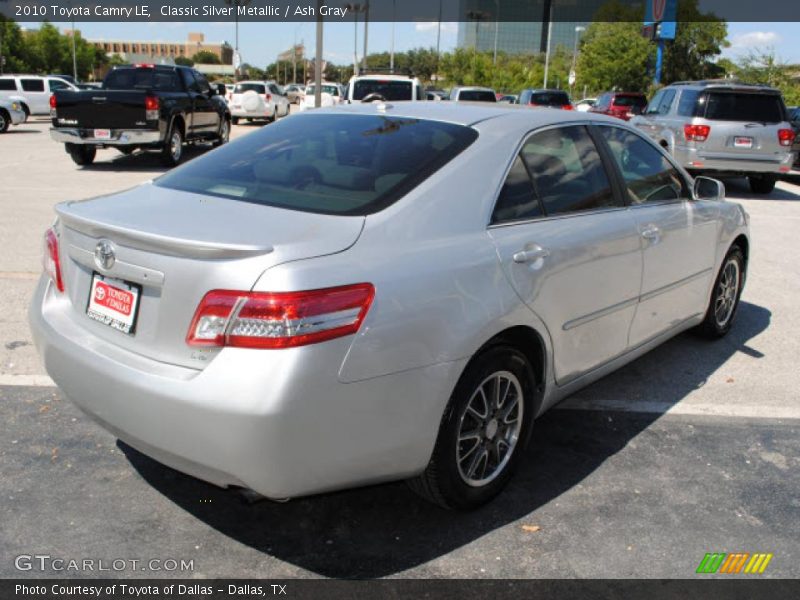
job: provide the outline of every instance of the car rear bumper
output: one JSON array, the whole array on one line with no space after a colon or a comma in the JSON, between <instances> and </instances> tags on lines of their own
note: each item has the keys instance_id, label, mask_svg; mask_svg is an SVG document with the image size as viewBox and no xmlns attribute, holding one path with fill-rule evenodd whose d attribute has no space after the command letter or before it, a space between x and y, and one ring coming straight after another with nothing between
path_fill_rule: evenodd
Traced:
<instances>
[{"instance_id":1,"label":"car rear bumper","mask_svg":"<svg viewBox=\"0 0 800 600\"><path fill-rule=\"evenodd\" d=\"M424 469L430 457L445 405L467 359L346 384L338 380L338 370L352 340L347 338L294 349L274 350L223 349L202 371L160 363L102 341L81 325L80 316L64 295L56 293L48 278L41 278L28 315L34 340L48 373L68 398L121 440L168 466L220 486L243 486L271 498L284 498L412 476Z\"/></svg>"},{"instance_id":2,"label":"car rear bumper","mask_svg":"<svg viewBox=\"0 0 800 600\"><path fill-rule=\"evenodd\" d=\"M234 108L231 104L230 109L231 117L243 118L258 119L273 118L275 114L275 108L271 106L267 106L264 111L248 111L242 108Z\"/></svg>"},{"instance_id":3,"label":"car rear bumper","mask_svg":"<svg viewBox=\"0 0 800 600\"><path fill-rule=\"evenodd\" d=\"M784 174L791 168L793 156L790 151L767 154L741 154L710 152L703 149L682 145L676 145L672 153L677 161L686 169L696 171L737 174L760 173Z\"/></svg>"},{"instance_id":4,"label":"car rear bumper","mask_svg":"<svg viewBox=\"0 0 800 600\"><path fill-rule=\"evenodd\" d=\"M100 138L94 138L94 129L68 128L50 128L51 138L57 142L77 144L102 145L144 145L157 144L162 141L161 131L151 130L133 130L111 129L110 139Z\"/></svg>"}]
</instances>

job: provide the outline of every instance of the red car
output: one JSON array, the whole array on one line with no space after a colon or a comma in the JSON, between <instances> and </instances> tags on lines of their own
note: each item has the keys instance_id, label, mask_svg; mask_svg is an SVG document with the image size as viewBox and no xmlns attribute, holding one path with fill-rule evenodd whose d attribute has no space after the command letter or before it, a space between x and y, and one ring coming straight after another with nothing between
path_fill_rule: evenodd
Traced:
<instances>
[{"instance_id":1,"label":"red car","mask_svg":"<svg viewBox=\"0 0 800 600\"><path fill-rule=\"evenodd\" d=\"M609 92L601 95L598 99L594 106L589 109L589 112L600 113L616 117L627 121L633 116L642 113L647 104L647 99L645 95L641 93L623 92Z\"/></svg>"}]
</instances>

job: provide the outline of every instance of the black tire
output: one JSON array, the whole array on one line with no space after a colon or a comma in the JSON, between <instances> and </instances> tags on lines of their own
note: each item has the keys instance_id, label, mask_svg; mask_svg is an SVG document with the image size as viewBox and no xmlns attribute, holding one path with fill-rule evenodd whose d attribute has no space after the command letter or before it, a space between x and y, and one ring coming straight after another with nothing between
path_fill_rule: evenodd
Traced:
<instances>
[{"instance_id":1,"label":"black tire","mask_svg":"<svg viewBox=\"0 0 800 600\"><path fill-rule=\"evenodd\" d=\"M231 119L231 123L234 125L238 125L239 121L239 117L232 117Z\"/></svg>"},{"instance_id":2,"label":"black tire","mask_svg":"<svg viewBox=\"0 0 800 600\"><path fill-rule=\"evenodd\" d=\"M0 134L5 133L9 129L10 123L10 115L4 110L0 109Z\"/></svg>"},{"instance_id":3,"label":"black tire","mask_svg":"<svg viewBox=\"0 0 800 600\"><path fill-rule=\"evenodd\" d=\"M88 145L66 144L66 148L72 159L78 166L87 166L92 164L95 159L97 150L95 146Z\"/></svg>"},{"instance_id":4,"label":"black tire","mask_svg":"<svg viewBox=\"0 0 800 600\"><path fill-rule=\"evenodd\" d=\"M769 175L750 175L748 178L750 188L753 193L758 194L768 194L772 192L775 186L777 179L775 176Z\"/></svg>"},{"instance_id":5,"label":"black tire","mask_svg":"<svg viewBox=\"0 0 800 600\"><path fill-rule=\"evenodd\" d=\"M729 251L722 263L720 270L715 280L711 296L703 322L696 327L696 332L702 336L711 339L716 339L725 336L732 327L737 312L742 290L746 277L746 264L742 250L738 245L733 245ZM730 290L729 281L735 281L735 289ZM735 271L735 276L731 278L731 270ZM735 264L731 267L731 263Z\"/></svg>"},{"instance_id":6,"label":"black tire","mask_svg":"<svg viewBox=\"0 0 800 600\"><path fill-rule=\"evenodd\" d=\"M168 167L173 167L178 165L183 155L183 146L184 140L182 128L176 123L174 123L161 150L161 163Z\"/></svg>"},{"instance_id":7,"label":"black tire","mask_svg":"<svg viewBox=\"0 0 800 600\"><path fill-rule=\"evenodd\" d=\"M473 509L491 500L505 487L523 456L533 426L535 378L530 364L523 354L510 346L501 345L489 348L471 361L456 386L445 411L436 443L430 462L422 474L407 482L410 488L425 499L448 509ZM492 385L499 386L500 395L504 400L496 407L487 406L483 401L487 394L480 395L480 390L495 390ZM468 412L469 406L485 407L485 417L479 418L477 411ZM499 449L502 442L508 447L504 453ZM466 431L471 437L460 439ZM511 411L506 417L502 415L503 410ZM503 380L507 381L503 395ZM514 419L514 423L508 424L508 419ZM491 391L487 395L494 397ZM504 442L516 440L510 444Z\"/></svg>"},{"instance_id":8,"label":"black tire","mask_svg":"<svg viewBox=\"0 0 800 600\"><path fill-rule=\"evenodd\" d=\"M230 122L228 118L223 117L220 123L220 127L217 138L212 144L214 147L218 147L228 142L230 138Z\"/></svg>"}]
</instances>

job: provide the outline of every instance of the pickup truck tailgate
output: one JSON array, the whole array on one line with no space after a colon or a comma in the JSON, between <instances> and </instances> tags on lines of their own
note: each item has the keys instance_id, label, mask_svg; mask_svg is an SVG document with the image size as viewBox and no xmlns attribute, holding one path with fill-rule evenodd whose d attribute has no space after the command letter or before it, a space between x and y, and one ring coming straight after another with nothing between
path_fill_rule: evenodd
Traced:
<instances>
[{"instance_id":1,"label":"pickup truck tailgate","mask_svg":"<svg viewBox=\"0 0 800 600\"><path fill-rule=\"evenodd\" d=\"M82 91L60 90L55 93L56 101L56 116L53 124L57 127L104 128L112 129L119 128L147 128L144 91L104 90L103 89Z\"/></svg>"}]
</instances>

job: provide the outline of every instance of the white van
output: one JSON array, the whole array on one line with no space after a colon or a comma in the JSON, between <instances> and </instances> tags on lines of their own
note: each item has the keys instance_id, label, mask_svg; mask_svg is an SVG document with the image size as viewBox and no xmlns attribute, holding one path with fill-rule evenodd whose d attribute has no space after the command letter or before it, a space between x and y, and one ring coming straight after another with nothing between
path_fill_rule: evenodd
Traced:
<instances>
[{"instance_id":1,"label":"white van","mask_svg":"<svg viewBox=\"0 0 800 600\"><path fill-rule=\"evenodd\" d=\"M26 115L50 115L49 99L54 90L63 89L77 90L78 88L69 82L59 77L30 75L1 75L0 80L0 99L9 100L13 96L22 98L22 107Z\"/></svg>"}]
</instances>

